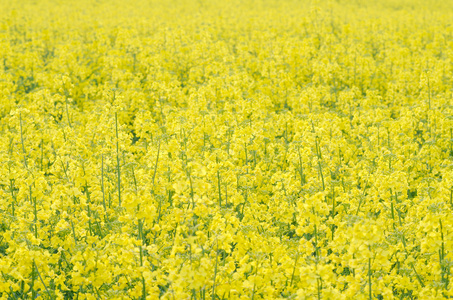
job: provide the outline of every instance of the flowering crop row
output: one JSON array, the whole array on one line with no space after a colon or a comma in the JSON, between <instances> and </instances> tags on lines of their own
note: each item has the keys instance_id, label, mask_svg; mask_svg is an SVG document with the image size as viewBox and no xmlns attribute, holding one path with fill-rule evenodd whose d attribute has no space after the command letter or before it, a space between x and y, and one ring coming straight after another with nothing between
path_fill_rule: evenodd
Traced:
<instances>
[{"instance_id":1,"label":"flowering crop row","mask_svg":"<svg viewBox=\"0 0 453 300\"><path fill-rule=\"evenodd\" d=\"M106 1L0 1L0 259L0 299L453 299L453 26L453 6L450 1L390 0L377 2L361 0L315 1L240 0Z\"/></svg>"}]
</instances>

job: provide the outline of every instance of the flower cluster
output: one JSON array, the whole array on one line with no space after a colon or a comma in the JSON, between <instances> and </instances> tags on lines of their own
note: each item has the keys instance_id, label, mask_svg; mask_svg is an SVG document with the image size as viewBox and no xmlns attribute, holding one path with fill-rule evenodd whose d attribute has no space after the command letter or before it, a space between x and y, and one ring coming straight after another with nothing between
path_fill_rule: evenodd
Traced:
<instances>
[{"instance_id":1,"label":"flower cluster","mask_svg":"<svg viewBox=\"0 0 453 300\"><path fill-rule=\"evenodd\" d=\"M0 2L0 261L0 299L440 299L453 297L453 49L453 5L448 1L423 0L345 1L210 0L146 1L28 1Z\"/></svg>"}]
</instances>

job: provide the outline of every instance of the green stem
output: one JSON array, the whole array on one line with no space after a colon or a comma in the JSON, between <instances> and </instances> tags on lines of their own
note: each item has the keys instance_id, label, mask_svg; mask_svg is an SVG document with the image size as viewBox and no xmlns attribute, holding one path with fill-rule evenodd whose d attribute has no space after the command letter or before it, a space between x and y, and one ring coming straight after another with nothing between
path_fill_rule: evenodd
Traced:
<instances>
[{"instance_id":1,"label":"green stem","mask_svg":"<svg viewBox=\"0 0 453 300\"><path fill-rule=\"evenodd\" d=\"M145 280L143 276L142 277L142 299L145 300L146 300L147 293L146 290Z\"/></svg>"},{"instance_id":2,"label":"green stem","mask_svg":"<svg viewBox=\"0 0 453 300\"><path fill-rule=\"evenodd\" d=\"M152 181L152 192L154 195L155 180L159 158L161 145L161 140L159 140L157 155L155 164L153 176Z\"/></svg>"},{"instance_id":3,"label":"green stem","mask_svg":"<svg viewBox=\"0 0 453 300\"><path fill-rule=\"evenodd\" d=\"M30 287L32 294L32 298L33 300L36 299L36 291L34 289L35 275L36 277L35 272L35 262L33 261L32 271L31 278L32 276L31 280L31 284Z\"/></svg>"},{"instance_id":4,"label":"green stem","mask_svg":"<svg viewBox=\"0 0 453 300\"><path fill-rule=\"evenodd\" d=\"M103 202L104 212L106 212L105 192L104 185L104 164L103 153L101 156L101 184L102 198Z\"/></svg>"},{"instance_id":5,"label":"green stem","mask_svg":"<svg viewBox=\"0 0 453 300\"><path fill-rule=\"evenodd\" d=\"M314 229L315 241L315 257L318 258L318 236L317 227L318 226L314 225Z\"/></svg>"},{"instance_id":6,"label":"green stem","mask_svg":"<svg viewBox=\"0 0 453 300\"><path fill-rule=\"evenodd\" d=\"M14 188L13 179L10 179L10 190L12 198L12 216L15 217L15 204L17 200L17 196L14 193Z\"/></svg>"},{"instance_id":7,"label":"green stem","mask_svg":"<svg viewBox=\"0 0 453 300\"><path fill-rule=\"evenodd\" d=\"M220 170L217 170L218 187L219 201L219 207L221 207L221 201L222 203L221 194L221 187L220 174Z\"/></svg>"},{"instance_id":8,"label":"green stem","mask_svg":"<svg viewBox=\"0 0 453 300\"><path fill-rule=\"evenodd\" d=\"M323 174L321 160L322 162L322 157L321 150L319 146L318 139L318 137L316 137L315 141L316 153L318 157L318 165L319 171L321 178L322 182L322 186L323 192L325 189L325 183Z\"/></svg>"},{"instance_id":9,"label":"green stem","mask_svg":"<svg viewBox=\"0 0 453 300\"><path fill-rule=\"evenodd\" d=\"M322 299L321 298L322 283L320 278L317 278L317 296L318 300Z\"/></svg>"},{"instance_id":10,"label":"green stem","mask_svg":"<svg viewBox=\"0 0 453 300\"><path fill-rule=\"evenodd\" d=\"M298 260L299 256L299 252L297 252L294 265L293 268L290 284L291 288L292 287L294 280L295 273Z\"/></svg>"},{"instance_id":11,"label":"green stem","mask_svg":"<svg viewBox=\"0 0 453 300\"><path fill-rule=\"evenodd\" d=\"M420 276L417 272L413 264L414 263L410 263L410 265L416 275L416 277L422 287L424 288L425 286Z\"/></svg>"},{"instance_id":12,"label":"green stem","mask_svg":"<svg viewBox=\"0 0 453 300\"><path fill-rule=\"evenodd\" d=\"M118 199L119 205L121 208L121 202L122 204L121 197L121 183L120 164L119 145L118 125L118 123L117 112L115 112L115 116L116 132L116 136L117 142L116 140L117 156L117 173L118 191Z\"/></svg>"},{"instance_id":13,"label":"green stem","mask_svg":"<svg viewBox=\"0 0 453 300\"><path fill-rule=\"evenodd\" d=\"M217 241L216 252L216 257L214 273L213 283L212 292L212 300L215 300L215 291L216 283L216 279L218 268L218 243Z\"/></svg>"},{"instance_id":14,"label":"green stem","mask_svg":"<svg viewBox=\"0 0 453 300\"><path fill-rule=\"evenodd\" d=\"M298 147L299 163L299 173L300 177L301 187L305 184L305 177L303 173L303 168L301 155L300 151L300 147Z\"/></svg>"},{"instance_id":15,"label":"green stem","mask_svg":"<svg viewBox=\"0 0 453 300\"><path fill-rule=\"evenodd\" d=\"M134 169L133 165L132 164L131 168L133 180L134 184L135 192L136 194L138 190L137 182Z\"/></svg>"},{"instance_id":16,"label":"green stem","mask_svg":"<svg viewBox=\"0 0 453 300\"><path fill-rule=\"evenodd\" d=\"M88 189L88 185L86 181L85 188L85 193L87 197L87 207L88 219L89 229L90 235L93 235L93 230L91 222L91 215L90 202L91 202L90 198L90 194Z\"/></svg>"},{"instance_id":17,"label":"green stem","mask_svg":"<svg viewBox=\"0 0 453 300\"><path fill-rule=\"evenodd\" d=\"M66 111L69 127L73 128L72 127L69 115L68 102L67 98L65 98L66 106Z\"/></svg>"},{"instance_id":18,"label":"green stem","mask_svg":"<svg viewBox=\"0 0 453 300\"><path fill-rule=\"evenodd\" d=\"M371 274L372 274L371 271L371 258L369 258L368 271L368 275L369 291L369 300L373 299L372 298L372 289Z\"/></svg>"},{"instance_id":19,"label":"green stem","mask_svg":"<svg viewBox=\"0 0 453 300\"><path fill-rule=\"evenodd\" d=\"M445 254L445 245L444 241L443 228L441 219L439 219L439 221L441 237L442 242L441 243L441 248L439 252L439 256L441 270L441 274L442 282L446 285L444 286L448 287L448 281L447 281L445 276L446 271L446 267L444 266Z\"/></svg>"},{"instance_id":20,"label":"green stem","mask_svg":"<svg viewBox=\"0 0 453 300\"><path fill-rule=\"evenodd\" d=\"M43 150L43 144L44 142L42 138L41 142L40 147L41 145L41 153L40 166L40 170L43 171L43 155L44 157Z\"/></svg>"},{"instance_id":21,"label":"green stem","mask_svg":"<svg viewBox=\"0 0 453 300\"><path fill-rule=\"evenodd\" d=\"M33 204L34 212L34 232L35 238L38 238L37 223L38 218L37 217L37 207L36 198L33 198L32 195L32 188L30 184L29 188L30 196L30 200Z\"/></svg>"},{"instance_id":22,"label":"green stem","mask_svg":"<svg viewBox=\"0 0 453 300\"><path fill-rule=\"evenodd\" d=\"M71 226L72 230L75 243L76 246L77 244L77 240L76 236L75 229L74 225L71 219L69 219Z\"/></svg>"},{"instance_id":23,"label":"green stem","mask_svg":"<svg viewBox=\"0 0 453 300\"><path fill-rule=\"evenodd\" d=\"M45 288L48 295L49 295L49 299L53 299L54 297L53 298L43 279L42 278L37 266L35 262L35 260L33 260L34 270L35 268L36 272Z\"/></svg>"},{"instance_id":24,"label":"green stem","mask_svg":"<svg viewBox=\"0 0 453 300\"><path fill-rule=\"evenodd\" d=\"M27 169L28 167L26 157L26 153L24 144L23 131L22 121L21 114L19 115L20 121L20 128L21 140L23 156L24 160L24 164Z\"/></svg>"}]
</instances>

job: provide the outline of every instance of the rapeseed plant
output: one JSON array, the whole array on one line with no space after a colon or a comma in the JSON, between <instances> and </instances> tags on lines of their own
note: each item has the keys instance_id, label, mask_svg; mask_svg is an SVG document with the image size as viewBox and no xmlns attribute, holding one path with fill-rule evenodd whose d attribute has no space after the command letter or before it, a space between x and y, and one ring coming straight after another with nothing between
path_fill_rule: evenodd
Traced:
<instances>
[{"instance_id":1,"label":"rapeseed plant","mask_svg":"<svg viewBox=\"0 0 453 300\"><path fill-rule=\"evenodd\" d=\"M452 299L453 185L452 26L453 7L450 2L412 0L358 1L212 1L53 1L26 2L0 2L0 285L0 299Z\"/></svg>"}]
</instances>

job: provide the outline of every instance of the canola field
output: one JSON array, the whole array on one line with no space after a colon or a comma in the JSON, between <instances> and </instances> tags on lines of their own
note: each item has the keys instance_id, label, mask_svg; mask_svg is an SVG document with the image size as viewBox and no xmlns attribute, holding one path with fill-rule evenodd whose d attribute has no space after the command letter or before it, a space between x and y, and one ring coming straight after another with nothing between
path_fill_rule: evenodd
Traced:
<instances>
[{"instance_id":1,"label":"canola field","mask_svg":"<svg viewBox=\"0 0 453 300\"><path fill-rule=\"evenodd\" d=\"M453 299L453 2L428 0L234 0L226 1L204 0L97 0L0 1L0 299Z\"/></svg>"}]
</instances>

